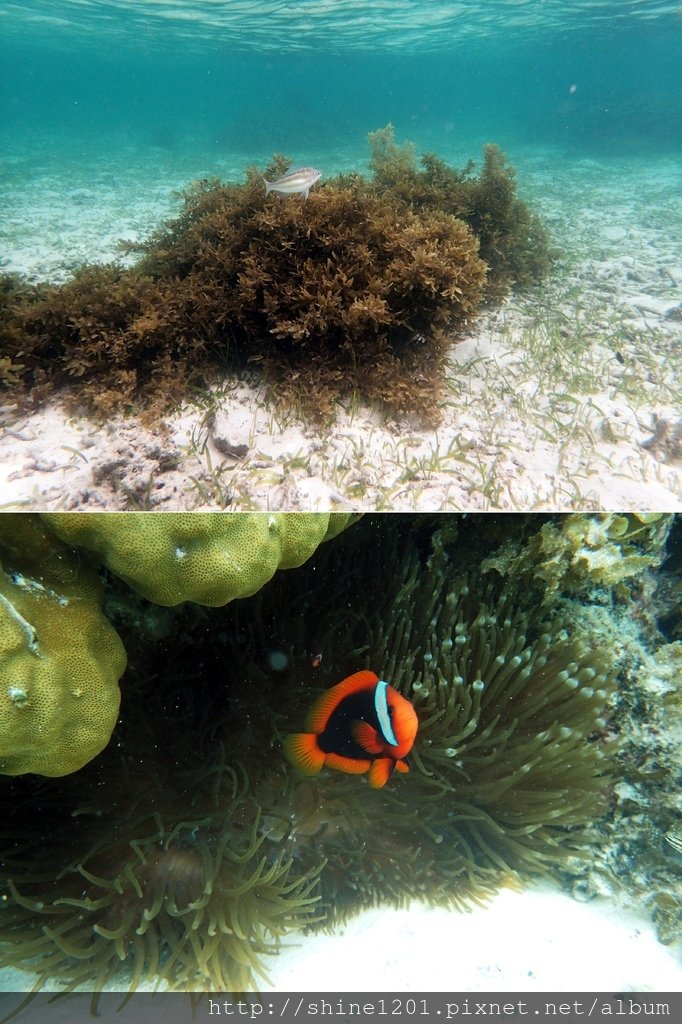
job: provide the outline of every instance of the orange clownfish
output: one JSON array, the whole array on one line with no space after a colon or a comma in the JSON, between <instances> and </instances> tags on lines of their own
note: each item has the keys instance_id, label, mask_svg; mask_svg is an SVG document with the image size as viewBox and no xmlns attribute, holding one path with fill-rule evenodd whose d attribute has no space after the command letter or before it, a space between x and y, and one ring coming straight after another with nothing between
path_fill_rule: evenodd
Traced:
<instances>
[{"instance_id":1,"label":"orange clownfish","mask_svg":"<svg viewBox=\"0 0 682 1024\"><path fill-rule=\"evenodd\" d=\"M369 783L374 789L384 786L395 768L400 772L408 772L409 767L403 758L412 750L418 727L417 715L411 703L372 671L364 670L355 673L325 692L311 707L306 722L306 732L292 734L286 737L283 744L285 756L304 775L314 776L325 766L350 774L368 774Z\"/></svg>"}]
</instances>

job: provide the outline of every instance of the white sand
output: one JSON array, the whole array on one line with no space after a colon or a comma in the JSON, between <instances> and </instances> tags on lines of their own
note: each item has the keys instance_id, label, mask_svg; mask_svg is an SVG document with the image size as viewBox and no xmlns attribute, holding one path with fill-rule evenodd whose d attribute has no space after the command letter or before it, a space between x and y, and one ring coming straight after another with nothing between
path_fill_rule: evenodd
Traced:
<instances>
[{"instance_id":1,"label":"white sand","mask_svg":"<svg viewBox=\"0 0 682 1024\"><path fill-rule=\"evenodd\" d=\"M273 987L261 986L261 991L474 992L682 991L682 957L680 949L664 947L657 941L651 921L641 912L617 908L603 897L584 904L545 885L523 892L501 891L488 906L465 913L416 905L404 910L371 909L351 919L334 934L303 935L299 945L266 962ZM6 969L0 972L0 991L27 989L30 975Z\"/></svg>"},{"instance_id":2,"label":"white sand","mask_svg":"<svg viewBox=\"0 0 682 1024\"><path fill-rule=\"evenodd\" d=\"M102 428L84 419L70 419L56 403L28 417L0 408L0 506L22 508L445 509L678 509L682 493L682 210L679 201L682 173L673 160L657 164L629 159L601 163L569 160L553 152L527 152L518 160L524 193L543 216L565 254L550 284L537 295L513 298L504 308L478 319L469 338L453 347L440 428L432 430L358 403L339 410L335 422L323 431L272 407L254 382L227 382L214 388L215 429L206 429L206 408L188 407L152 432L130 418L114 419ZM6 266L39 276L63 276L66 251L71 266L80 259L113 258L116 237L145 235L160 210L162 186L129 178L113 185L99 174L86 182L85 199L74 185L59 207L58 183L38 175L28 192L19 189L4 202L11 222ZM248 447L242 459L224 454L219 441Z\"/></svg>"},{"instance_id":3,"label":"white sand","mask_svg":"<svg viewBox=\"0 0 682 1024\"><path fill-rule=\"evenodd\" d=\"M546 886L523 892L501 891L487 907L464 913L415 905L405 910L370 910L351 920L339 934L314 936L297 952L285 953L270 971L275 990L410 991L679 991L682 987L682 955L659 944L651 923L639 913L615 908L603 898L584 904Z\"/></svg>"}]
</instances>

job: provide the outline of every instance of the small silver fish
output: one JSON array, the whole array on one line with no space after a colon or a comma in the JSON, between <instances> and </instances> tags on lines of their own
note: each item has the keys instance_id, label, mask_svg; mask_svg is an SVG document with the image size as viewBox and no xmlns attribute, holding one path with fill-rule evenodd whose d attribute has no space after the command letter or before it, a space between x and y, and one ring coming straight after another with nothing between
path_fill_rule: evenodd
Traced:
<instances>
[{"instance_id":1,"label":"small silver fish","mask_svg":"<svg viewBox=\"0 0 682 1024\"><path fill-rule=\"evenodd\" d=\"M321 178L321 171L311 167L301 167L286 174L271 182L263 178L266 188L266 197L272 191L284 194L302 193L304 200L308 198L310 188Z\"/></svg>"}]
</instances>

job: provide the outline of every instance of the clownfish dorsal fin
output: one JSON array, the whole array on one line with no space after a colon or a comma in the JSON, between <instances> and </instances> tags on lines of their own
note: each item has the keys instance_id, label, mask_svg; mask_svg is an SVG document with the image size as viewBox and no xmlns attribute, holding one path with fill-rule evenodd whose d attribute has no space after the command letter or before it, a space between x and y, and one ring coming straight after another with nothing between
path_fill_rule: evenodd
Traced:
<instances>
[{"instance_id":1,"label":"clownfish dorsal fin","mask_svg":"<svg viewBox=\"0 0 682 1024\"><path fill-rule=\"evenodd\" d=\"M357 721L352 723L351 728L351 734L356 743L366 752L370 754L378 754L382 752L383 748L377 732L368 722L362 721Z\"/></svg>"},{"instance_id":2,"label":"clownfish dorsal fin","mask_svg":"<svg viewBox=\"0 0 682 1024\"><path fill-rule=\"evenodd\" d=\"M290 763L302 773L310 776L317 775L325 764L325 755L318 745L316 735L308 733L296 733L286 736L283 742L283 751Z\"/></svg>"},{"instance_id":3,"label":"clownfish dorsal fin","mask_svg":"<svg viewBox=\"0 0 682 1024\"><path fill-rule=\"evenodd\" d=\"M383 737L388 744L392 746L398 746L398 741L394 733L389 712L388 701L388 683L383 680L379 680L376 686L375 693L375 709Z\"/></svg>"},{"instance_id":4,"label":"clownfish dorsal fin","mask_svg":"<svg viewBox=\"0 0 682 1024\"><path fill-rule=\"evenodd\" d=\"M333 712L345 698L352 694L373 688L378 683L378 677L375 673L368 670L362 670L351 675L325 692L315 701L311 707L306 720L306 730L319 735L326 727Z\"/></svg>"},{"instance_id":5,"label":"clownfish dorsal fin","mask_svg":"<svg viewBox=\"0 0 682 1024\"><path fill-rule=\"evenodd\" d=\"M382 788L386 783L390 777L396 762L391 758L379 758L371 762L368 777L369 783L372 788Z\"/></svg>"}]
</instances>

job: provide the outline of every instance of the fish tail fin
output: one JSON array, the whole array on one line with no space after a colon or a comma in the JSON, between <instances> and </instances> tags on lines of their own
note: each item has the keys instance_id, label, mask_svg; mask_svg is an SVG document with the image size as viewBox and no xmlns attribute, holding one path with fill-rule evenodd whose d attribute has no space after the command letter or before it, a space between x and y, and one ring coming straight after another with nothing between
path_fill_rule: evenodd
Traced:
<instances>
[{"instance_id":1,"label":"fish tail fin","mask_svg":"<svg viewBox=\"0 0 682 1024\"><path fill-rule=\"evenodd\" d=\"M262 180L263 180L266 187L265 197L266 196L267 197L269 193L272 188L273 183L268 181L268 180L263 177Z\"/></svg>"},{"instance_id":2,"label":"fish tail fin","mask_svg":"<svg viewBox=\"0 0 682 1024\"><path fill-rule=\"evenodd\" d=\"M325 759L325 753L319 748L316 735L311 733L296 733L286 736L283 742L283 751L288 761L303 774L311 776L318 774L324 765Z\"/></svg>"},{"instance_id":3,"label":"fish tail fin","mask_svg":"<svg viewBox=\"0 0 682 1024\"><path fill-rule=\"evenodd\" d=\"M369 772L368 780L371 788L382 788L391 776L395 763L392 758L378 758L372 762Z\"/></svg>"}]
</instances>

